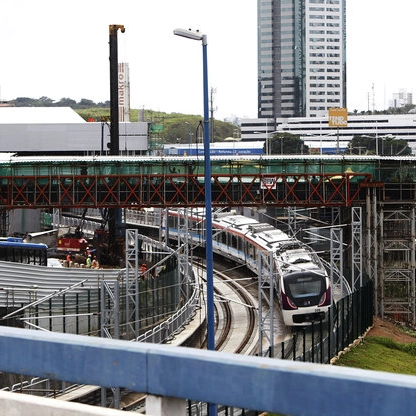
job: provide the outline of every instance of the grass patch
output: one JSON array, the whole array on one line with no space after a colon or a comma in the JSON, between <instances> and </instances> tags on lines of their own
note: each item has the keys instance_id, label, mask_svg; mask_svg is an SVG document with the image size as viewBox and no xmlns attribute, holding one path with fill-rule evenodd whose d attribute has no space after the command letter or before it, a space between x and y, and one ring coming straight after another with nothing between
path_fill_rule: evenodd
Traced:
<instances>
[{"instance_id":1,"label":"grass patch","mask_svg":"<svg viewBox=\"0 0 416 416\"><path fill-rule=\"evenodd\" d=\"M401 331L406 334L411 336L416 337L416 331L412 329L407 327L403 327L402 329L401 327Z\"/></svg>"},{"instance_id":2,"label":"grass patch","mask_svg":"<svg viewBox=\"0 0 416 416\"><path fill-rule=\"evenodd\" d=\"M376 337L367 337L361 344L346 354L342 355L335 365L349 367L388 372L401 374L416 375L416 343L404 344L398 343L390 338Z\"/></svg>"},{"instance_id":3,"label":"grass patch","mask_svg":"<svg viewBox=\"0 0 416 416\"><path fill-rule=\"evenodd\" d=\"M361 344L354 348L349 352L341 356L334 365L348 367L410 375L416 375L416 342L403 344L396 342L392 338L371 336L365 338ZM403 329L404 332L410 335L415 335L415 331L408 329ZM283 416L278 414L267 413L267 416Z\"/></svg>"}]
</instances>

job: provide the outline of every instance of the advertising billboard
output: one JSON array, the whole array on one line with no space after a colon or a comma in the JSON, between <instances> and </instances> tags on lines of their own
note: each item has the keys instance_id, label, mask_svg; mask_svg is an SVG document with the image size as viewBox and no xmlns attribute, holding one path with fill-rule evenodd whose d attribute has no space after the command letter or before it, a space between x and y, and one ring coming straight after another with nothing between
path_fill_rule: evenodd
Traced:
<instances>
[{"instance_id":1,"label":"advertising billboard","mask_svg":"<svg viewBox=\"0 0 416 416\"><path fill-rule=\"evenodd\" d=\"M328 112L328 117L329 127L347 127L348 113L346 108L330 108Z\"/></svg>"}]
</instances>

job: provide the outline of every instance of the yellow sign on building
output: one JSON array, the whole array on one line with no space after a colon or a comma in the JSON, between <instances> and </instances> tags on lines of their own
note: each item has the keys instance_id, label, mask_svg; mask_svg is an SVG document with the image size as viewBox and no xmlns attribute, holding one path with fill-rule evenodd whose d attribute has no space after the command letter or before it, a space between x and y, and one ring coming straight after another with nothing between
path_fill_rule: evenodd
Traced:
<instances>
[{"instance_id":1,"label":"yellow sign on building","mask_svg":"<svg viewBox=\"0 0 416 416\"><path fill-rule=\"evenodd\" d=\"M347 123L348 115L347 108L330 108L328 113L329 117L328 118L329 126L332 127L347 127Z\"/></svg>"}]
</instances>

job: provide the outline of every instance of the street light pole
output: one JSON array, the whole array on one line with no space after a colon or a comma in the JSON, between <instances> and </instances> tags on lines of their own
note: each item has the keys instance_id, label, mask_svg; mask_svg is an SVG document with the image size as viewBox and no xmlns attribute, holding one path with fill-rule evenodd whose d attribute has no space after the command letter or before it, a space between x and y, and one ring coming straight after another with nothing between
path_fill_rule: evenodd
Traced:
<instances>
[{"instance_id":1,"label":"street light pole","mask_svg":"<svg viewBox=\"0 0 416 416\"><path fill-rule=\"evenodd\" d=\"M319 137L320 139L320 155L324 154L323 153L323 139L334 135L336 133L332 132L328 133L329 134L322 135L322 132L320 131L319 135L311 133L307 133L306 136L309 138ZM336 151L336 153L339 154L339 142L337 138ZM301 136L302 140L304 136Z\"/></svg>"},{"instance_id":2,"label":"street light pole","mask_svg":"<svg viewBox=\"0 0 416 416\"><path fill-rule=\"evenodd\" d=\"M379 139L381 139L382 147L382 157L384 154L384 147L383 140L386 139L390 139L394 137L395 136L390 135L378 136L377 131L376 132L375 136L369 135L363 135L359 136L362 137L372 139L372 140L369 141L367 147L367 153L369 149L369 145L373 139L374 140L375 140L375 153L378 157L379 153Z\"/></svg>"},{"instance_id":3,"label":"street light pole","mask_svg":"<svg viewBox=\"0 0 416 416\"><path fill-rule=\"evenodd\" d=\"M209 118L208 70L207 55L207 36L197 31L182 29L175 29L174 32L175 35L184 37L189 39L202 41L203 57L203 92L204 114L204 170L205 192L205 204L206 216L205 220L206 228L206 268L207 290L207 350L215 350L215 326L214 293L213 270L213 253L212 230L212 204L210 154L210 141Z\"/></svg>"},{"instance_id":4,"label":"street light pole","mask_svg":"<svg viewBox=\"0 0 416 416\"><path fill-rule=\"evenodd\" d=\"M270 155L269 154L269 140L268 125L268 121L266 118L266 135L265 148L266 156Z\"/></svg>"},{"instance_id":5,"label":"street light pole","mask_svg":"<svg viewBox=\"0 0 416 416\"><path fill-rule=\"evenodd\" d=\"M188 150L190 156L191 154L191 139L190 124L189 122L185 122L186 126L187 124L188 130Z\"/></svg>"}]
</instances>

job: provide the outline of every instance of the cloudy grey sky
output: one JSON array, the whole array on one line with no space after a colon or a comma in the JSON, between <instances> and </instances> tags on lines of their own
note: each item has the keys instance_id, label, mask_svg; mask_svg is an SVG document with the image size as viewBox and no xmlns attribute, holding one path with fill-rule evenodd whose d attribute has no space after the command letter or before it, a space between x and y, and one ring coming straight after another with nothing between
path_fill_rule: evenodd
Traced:
<instances>
[{"instance_id":1,"label":"cloudy grey sky","mask_svg":"<svg viewBox=\"0 0 416 416\"><path fill-rule=\"evenodd\" d=\"M215 116L220 119L233 115L244 117L257 117L257 0L72 0L2 0L0 19L1 58L0 69L0 98L4 100L20 97L38 98L44 95L57 101L64 97L75 99L87 98L96 102L109 100L109 24L121 24L125 26L125 33L118 32L119 62L128 62L130 67L131 106L168 112L203 114L202 85L202 43L174 36L172 30L178 27L198 29L208 35L209 86L215 90L214 98ZM348 110L355 110L380 109L386 107L393 93L401 89L416 93L416 61L414 43L414 27L416 4L415 0L396 0L393 7L389 0L347 0Z\"/></svg>"}]
</instances>

